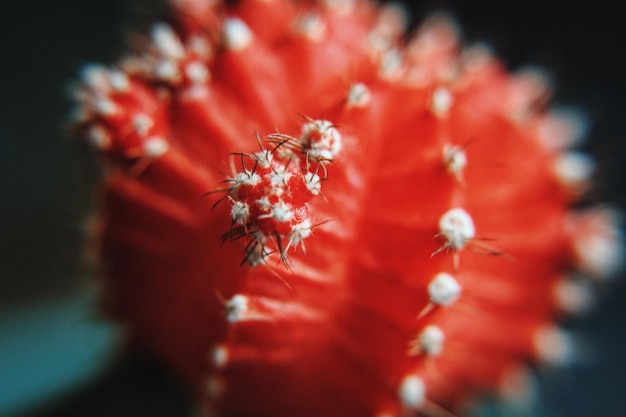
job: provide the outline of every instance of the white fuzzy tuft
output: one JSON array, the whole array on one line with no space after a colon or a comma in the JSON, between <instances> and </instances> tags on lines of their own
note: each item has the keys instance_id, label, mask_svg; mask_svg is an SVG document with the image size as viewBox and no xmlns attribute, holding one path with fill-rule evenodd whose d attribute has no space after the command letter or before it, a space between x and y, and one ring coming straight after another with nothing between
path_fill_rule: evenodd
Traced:
<instances>
[{"instance_id":1,"label":"white fuzzy tuft","mask_svg":"<svg viewBox=\"0 0 626 417\"><path fill-rule=\"evenodd\" d=\"M250 209L249 205L245 202L239 201L234 201L231 210L231 217L234 222L241 225L247 225L250 215Z\"/></svg>"},{"instance_id":2,"label":"white fuzzy tuft","mask_svg":"<svg viewBox=\"0 0 626 417\"><path fill-rule=\"evenodd\" d=\"M561 109L555 109L539 120L537 131L539 141L546 147L553 150L561 150L575 146L580 145L587 133L589 126L588 118L580 111L573 109Z\"/></svg>"},{"instance_id":3,"label":"white fuzzy tuft","mask_svg":"<svg viewBox=\"0 0 626 417\"><path fill-rule=\"evenodd\" d=\"M438 86L433 92L431 100L430 109L433 113L433 114L439 118L443 118L447 116L451 107L453 103L453 98L452 94L448 88L442 86Z\"/></svg>"},{"instance_id":4,"label":"white fuzzy tuft","mask_svg":"<svg viewBox=\"0 0 626 417\"><path fill-rule=\"evenodd\" d=\"M84 66L81 70L81 76L82 82L92 90L101 94L108 94L110 85L107 68L101 65L97 64L89 64Z\"/></svg>"},{"instance_id":5,"label":"white fuzzy tuft","mask_svg":"<svg viewBox=\"0 0 626 417\"><path fill-rule=\"evenodd\" d=\"M369 104L371 100L371 91L365 84L361 83L355 83L350 86L348 93L347 102L347 106L350 107L362 108Z\"/></svg>"},{"instance_id":6,"label":"white fuzzy tuft","mask_svg":"<svg viewBox=\"0 0 626 417\"><path fill-rule=\"evenodd\" d=\"M97 97L90 103L98 114L104 116L112 116L118 112L118 106L111 100L107 98L103 97Z\"/></svg>"},{"instance_id":7,"label":"white fuzzy tuft","mask_svg":"<svg viewBox=\"0 0 626 417\"><path fill-rule=\"evenodd\" d=\"M435 276L428 286L428 291L431 303L443 306L448 306L455 302L461 293L462 289L457 280L452 275L442 272Z\"/></svg>"},{"instance_id":8,"label":"white fuzzy tuft","mask_svg":"<svg viewBox=\"0 0 626 417\"><path fill-rule=\"evenodd\" d=\"M269 205L269 212L265 214L258 216L257 219L266 219L271 218L278 222L288 222L292 219L294 214L291 205L281 200L278 203ZM263 200L257 200L258 205L263 208L267 208L266 203L270 202Z\"/></svg>"},{"instance_id":9,"label":"white fuzzy tuft","mask_svg":"<svg viewBox=\"0 0 626 417\"><path fill-rule=\"evenodd\" d=\"M289 222L293 217L293 212L290 205L282 201L279 202L279 203L272 206L271 214L274 219L279 222ZM258 217L261 218L261 216Z\"/></svg>"},{"instance_id":10,"label":"white fuzzy tuft","mask_svg":"<svg viewBox=\"0 0 626 417\"><path fill-rule=\"evenodd\" d=\"M315 13L307 13L297 19L294 27L294 31L299 34L314 42L320 42L323 40L326 33L326 24L319 14Z\"/></svg>"},{"instance_id":11,"label":"white fuzzy tuft","mask_svg":"<svg viewBox=\"0 0 626 417\"><path fill-rule=\"evenodd\" d=\"M128 92L130 89L130 81L128 77L124 72L117 70L113 70L109 72L109 81L111 86L114 91L119 92Z\"/></svg>"},{"instance_id":12,"label":"white fuzzy tuft","mask_svg":"<svg viewBox=\"0 0 626 417\"><path fill-rule=\"evenodd\" d=\"M305 220L293 226L289 235L289 246L297 245L298 244L303 245L304 238L305 239L312 235L312 226L310 220Z\"/></svg>"},{"instance_id":13,"label":"white fuzzy tuft","mask_svg":"<svg viewBox=\"0 0 626 417\"><path fill-rule=\"evenodd\" d=\"M307 188L313 195L319 195L321 191L321 178L316 174L311 172L307 172L304 177L304 181Z\"/></svg>"},{"instance_id":14,"label":"white fuzzy tuft","mask_svg":"<svg viewBox=\"0 0 626 417\"><path fill-rule=\"evenodd\" d=\"M398 49L394 48L390 48L383 51L381 55L379 67L379 73L382 78L388 80L393 80L399 76L401 72L402 67L404 58L402 54Z\"/></svg>"},{"instance_id":15,"label":"white fuzzy tuft","mask_svg":"<svg viewBox=\"0 0 626 417\"><path fill-rule=\"evenodd\" d=\"M440 234L446 238L448 247L457 250L463 248L469 240L475 237L475 227L472 217L464 210L460 208L454 208L445 213L440 219L439 224Z\"/></svg>"},{"instance_id":16,"label":"white fuzzy tuft","mask_svg":"<svg viewBox=\"0 0 626 417\"><path fill-rule=\"evenodd\" d=\"M609 209L597 209L571 216L569 227L574 235L573 247L577 257L578 267L585 273L597 278L613 277L623 266L623 254L622 237L617 226L618 221L616 212Z\"/></svg>"},{"instance_id":17,"label":"white fuzzy tuft","mask_svg":"<svg viewBox=\"0 0 626 417\"><path fill-rule=\"evenodd\" d=\"M225 306L226 310L226 318L229 323L236 323L242 320L244 316L248 310L248 297L241 294L235 294L231 299L227 301Z\"/></svg>"},{"instance_id":18,"label":"white fuzzy tuft","mask_svg":"<svg viewBox=\"0 0 626 417\"><path fill-rule=\"evenodd\" d=\"M292 175L286 168L285 166L280 166L275 169L269 174L270 182L272 188L279 187L286 187L288 182Z\"/></svg>"},{"instance_id":19,"label":"white fuzzy tuft","mask_svg":"<svg viewBox=\"0 0 626 417\"><path fill-rule=\"evenodd\" d=\"M258 162L261 167L265 168L269 168L273 159L273 155L269 150L265 149L254 154L253 159Z\"/></svg>"},{"instance_id":20,"label":"white fuzzy tuft","mask_svg":"<svg viewBox=\"0 0 626 417\"><path fill-rule=\"evenodd\" d=\"M236 188L240 186L255 186L261 182L261 177L256 173L251 173L241 172L236 174L234 178L232 178L233 188Z\"/></svg>"},{"instance_id":21,"label":"white fuzzy tuft","mask_svg":"<svg viewBox=\"0 0 626 417\"><path fill-rule=\"evenodd\" d=\"M443 154L444 153L443 157L446 168L449 173L455 175L459 175L464 170L467 165L467 156L465 152L461 147L453 145L445 145Z\"/></svg>"},{"instance_id":22,"label":"white fuzzy tuft","mask_svg":"<svg viewBox=\"0 0 626 417\"><path fill-rule=\"evenodd\" d=\"M167 152L169 148L169 144L164 138L160 137L152 137L148 139L143 143L143 148L145 155L151 158L156 158L161 156Z\"/></svg>"},{"instance_id":23,"label":"white fuzzy tuft","mask_svg":"<svg viewBox=\"0 0 626 417\"><path fill-rule=\"evenodd\" d=\"M159 51L161 55L169 59L176 60L182 59L185 55L185 49L178 36L174 30L168 25L164 23L158 23L152 26L152 38L155 46Z\"/></svg>"},{"instance_id":24,"label":"white fuzzy tuft","mask_svg":"<svg viewBox=\"0 0 626 417\"><path fill-rule=\"evenodd\" d=\"M414 375L407 375L402 381L398 390L398 396L401 403L406 408L414 410L419 409L424 404L426 397L426 387L422 379Z\"/></svg>"},{"instance_id":25,"label":"white fuzzy tuft","mask_svg":"<svg viewBox=\"0 0 626 417\"><path fill-rule=\"evenodd\" d=\"M300 139L300 143L303 148L309 157L315 160L332 160L340 151L342 147L341 135L331 122L324 120L313 120L303 125L302 132Z\"/></svg>"},{"instance_id":26,"label":"white fuzzy tuft","mask_svg":"<svg viewBox=\"0 0 626 417\"><path fill-rule=\"evenodd\" d=\"M158 79L169 82L178 82L181 76L178 65L174 60L170 59L160 59L156 64L154 68L154 74Z\"/></svg>"},{"instance_id":27,"label":"white fuzzy tuft","mask_svg":"<svg viewBox=\"0 0 626 417\"><path fill-rule=\"evenodd\" d=\"M575 358L575 347L571 335L553 325L547 325L538 329L534 335L534 342L535 352L539 360L548 365L557 366L564 366L572 363Z\"/></svg>"},{"instance_id":28,"label":"white fuzzy tuft","mask_svg":"<svg viewBox=\"0 0 626 417\"><path fill-rule=\"evenodd\" d=\"M135 130L140 136L144 137L148 135L149 131L154 125L154 119L148 115L139 113L141 114L136 114L133 118L132 123Z\"/></svg>"},{"instance_id":29,"label":"white fuzzy tuft","mask_svg":"<svg viewBox=\"0 0 626 417\"><path fill-rule=\"evenodd\" d=\"M589 311L593 306L595 302L594 294L590 287L589 282L581 279L574 279L564 278L555 284L553 292L556 304L564 311L571 314L580 314Z\"/></svg>"},{"instance_id":30,"label":"white fuzzy tuft","mask_svg":"<svg viewBox=\"0 0 626 417\"><path fill-rule=\"evenodd\" d=\"M209 78L210 73L207 67L202 63L197 61L193 61L186 65L185 70L186 75L193 84L201 84L206 82Z\"/></svg>"},{"instance_id":31,"label":"white fuzzy tuft","mask_svg":"<svg viewBox=\"0 0 626 417\"><path fill-rule=\"evenodd\" d=\"M559 182L569 189L574 191L584 189L588 183L595 169L595 161L588 155L578 151L568 151L558 155L553 164L553 171Z\"/></svg>"},{"instance_id":32,"label":"white fuzzy tuft","mask_svg":"<svg viewBox=\"0 0 626 417\"><path fill-rule=\"evenodd\" d=\"M225 368L228 362L229 358L229 352L226 346L220 344L220 345L215 346L211 354L211 362L217 369L221 369Z\"/></svg>"},{"instance_id":33,"label":"white fuzzy tuft","mask_svg":"<svg viewBox=\"0 0 626 417\"><path fill-rule=\"evenodd\" d=\"M112 140L111 136L105 128L101 125L96 124L91 126L88 130L87 134L87 138L88 142L98 149L102 150L106 150L110 148L112 144Z\"/></svg>"},{"instance_id":34,"label":"white fuzzy tuft","mask_svg":"<svg viewBox=\"0 0 626 417\"><path fill-rule=\"evenodd\" d=\"M225 48L230 51L236 52L241 51L248 47L253 42L253 34L249 27L241 19L235 18L230 18L225 20L223 28L223 43Z\"/></svg>"},{"instance_id":35,"label":"white fuzzy tuft","mask_svg":"<svg viewBox=\"0 0 626 417\"><path fill-rule=\"evenodd\" d=\"M441 328L435 325L428 325L421 331L418 337L418 341L420 349L422 352L430 356L437 356L442 352L445 339L445 335Z\"/></svg>"}]
</instances>

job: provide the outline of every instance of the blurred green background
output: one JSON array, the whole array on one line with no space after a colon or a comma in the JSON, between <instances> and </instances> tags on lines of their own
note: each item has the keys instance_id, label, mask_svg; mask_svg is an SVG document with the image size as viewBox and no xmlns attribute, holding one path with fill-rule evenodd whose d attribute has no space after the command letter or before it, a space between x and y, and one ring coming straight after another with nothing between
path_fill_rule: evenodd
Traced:
<instances>
[{"instance_id":1,"label":"blurred green background","mask_svg":"<svg viewBox=\"0 0 626 417\"><path fill-rule=\"evenodd\" d=\"M93 201L96 172L84 150L69 138L63 126L70 107L64 90L83 64L94 61L110 62L123 53L125 33L134 26L145 26L158 6L147 0L43 0L27 2L3 2L0 6L0 132L0 416L35 415L59 416L98 415L168 416L187 415L193 412L171 376L144 358L118 358L116 348L121 337L118 331L99 317L97 310L97 271L86 259L85 226ZM461 21L469 40L486 40L513 69L522 64L536 64L548 69L556 81L556 104L575 105L588 114L590 125L587 149L599 159L601 184L594 197L622 208L626 207L624 176L626 172L625 118L626 112L626 64L624 56L625 26L616 2L529 1L492 3L480 1L434 1L407 3L417 20L438 8L450 11ZM526 409L509 408L492 401L476 412L482 416L547 414L553 417L626 416L626 325L626 284L619 280L609 287L600 288L598 306L592 315L566 323L576 333L595 341L596 358L590 363L563 370L541 371L537 375L541 402Z\"/></svg>"}]
</instances>

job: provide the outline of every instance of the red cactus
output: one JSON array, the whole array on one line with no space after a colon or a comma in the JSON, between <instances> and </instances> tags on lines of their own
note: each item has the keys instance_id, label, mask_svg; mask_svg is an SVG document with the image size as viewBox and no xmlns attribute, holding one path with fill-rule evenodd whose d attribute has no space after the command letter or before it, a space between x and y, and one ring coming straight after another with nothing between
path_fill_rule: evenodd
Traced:
<instances>
[{"instance_id":1,"label":"red cactus","mask_svg":"<svg viewBox=\"0 0 626 417\"><path fill-rule=\"evenodd\" d=\"M209 0L175 0L173 26L158 23L138 51L112 68L88 66L79 89L79 132L98 146L106 163L99 235L106 274L106 293L110 315L128 327L132 340L159 356L179 373L206 410L223 415L278 416L394 416L456 408L481 390L495 390L526 361L561 361L568 358L568 338L551 323L562 309L575 308L582 290L566 278L579 269L592 276L608 276L617 265L618 243L609 212L598 209L574 213L570 207L587 185L591 164L587 157L566 149L576 137L575 124L546 106L550 90L536 71L511 75L483 46L460 48L454 24L442 17L432 18L405 43L399 10L359 0L297 2L290 0L244 0L232 6Z\"/></svg>"}]
</instances>

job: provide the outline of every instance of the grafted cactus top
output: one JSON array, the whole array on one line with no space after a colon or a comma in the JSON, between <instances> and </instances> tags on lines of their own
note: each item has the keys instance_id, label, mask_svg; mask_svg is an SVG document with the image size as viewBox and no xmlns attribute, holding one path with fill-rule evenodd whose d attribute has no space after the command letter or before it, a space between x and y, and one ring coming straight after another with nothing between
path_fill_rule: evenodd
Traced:
<instances>
[{"instance_id":1,"label":"grafted cactus top","mask_svg":"<svg viewBox=\"0 0 626 417\"><path fill-rule=\"evenodd\" d=\"M589 183L591 160L566 148L576 140L575 124L546 105L550 89L536 72L509 73L483 46L460 47L456 26L441 16L433 17L405 42L400 10L360 0L243 0L231 6L215 0L171 0L172 21L157 24L137 49L112 67L88 66L78 89L77 132L96 146L105 162L98 237L105 271L105 299L109 314L128 328L133 341L160 357L180 375L206 412L224 416L392 417L459 409L480 390L500 390L529 361L565 361L570 350L567 336L552 323L559 311L575 309L584 289L571 276L577 271L596 277L607 276L617 267L619 245L610 212L596 208L577 212L569 208Z\"/></svg>"}]
</instances>

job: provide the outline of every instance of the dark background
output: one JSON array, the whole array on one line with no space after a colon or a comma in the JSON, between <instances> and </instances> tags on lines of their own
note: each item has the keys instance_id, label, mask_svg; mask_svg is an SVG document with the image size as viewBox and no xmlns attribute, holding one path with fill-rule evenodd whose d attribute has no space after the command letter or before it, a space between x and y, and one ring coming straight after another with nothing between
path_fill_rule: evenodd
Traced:
<instances>
[{"instance_id":1,"label":"dark background","mask_svg":"<svg viewBox=\"0 0 626 417\"><path fill-rule=\"evenodd\" d=\"M84 223L92 202L92 188L95 175L82 148L68 137L63 124L70 108L64 90L83 64L94 61L111 62L124 51L124 39L128 29L149 22L150 10L157 8L150 1L94 0L2 1L0 32L0 318L9 318L23 307L43 303L50 298L83 289L93 278L94 270L84 259ZM589 141L583 146L599 160L599 187L592 197L598 201L607 201L623 210L625 206L626 143L623 138L626 127L626 61L626 34L624 16L618 9L619 2L523 1L513 2L449 1L408 2L417 22L432 10L447 9L461 22L468 40L486 40L512 69L529 64L544 67L555 81L555 105L575 105L586 113L590 120ZM626 357L623 353L626 339L626 287L622 278L609 287L601 288L598 306L590 316L567 323L573 330L594 340L598 354L594 363L565 370L539 373L545 408L553 417L626 416ZM168 381L150 367L133 365L115 374L118 381L146 379ZM98 389L89 391L94 400L104 401L105 395L94 396L94 392L113 390L114 384L101 383ZM162 397L163 385L137 395ZM112 396L108 402L126 403L127 399Z\"/></svg>"}]
</instances>

